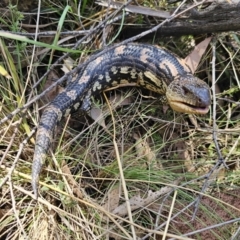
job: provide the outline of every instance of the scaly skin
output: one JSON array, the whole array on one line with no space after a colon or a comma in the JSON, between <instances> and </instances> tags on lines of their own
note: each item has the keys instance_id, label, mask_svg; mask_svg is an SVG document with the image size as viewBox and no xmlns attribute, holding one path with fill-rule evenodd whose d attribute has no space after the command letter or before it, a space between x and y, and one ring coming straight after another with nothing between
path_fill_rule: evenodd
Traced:
<instances>
[{"instance_id":1,"label":"scaly skin","mask_svg":"<svg viewBox=\"0 0 240 240\"><path fill-rule=\"evenodd\" d=\"M84 65L76 79L69 83L65 90L58 95L46 108L43 113L38 128L36 138L36 143L32 168L32 186L36 200L38 195L38 184L40 172L46 158L53 139L56 127L63 117L67 117L70 113L75 111L81 107L85 109L87 108L84 103L90 102L90 97L110 87L114 87L120 84L126 84L130 83L140 87L145 88L166 96L168 103L175 111L187 113L202 114L207 113L211 100L209 87L206 83L193 76L185 65L173 54L163 49L151 45L130 43L125 45L110 48L108 51L104 51L101 55L91 57L91 61Z\"/></svg>"}]
</instances>

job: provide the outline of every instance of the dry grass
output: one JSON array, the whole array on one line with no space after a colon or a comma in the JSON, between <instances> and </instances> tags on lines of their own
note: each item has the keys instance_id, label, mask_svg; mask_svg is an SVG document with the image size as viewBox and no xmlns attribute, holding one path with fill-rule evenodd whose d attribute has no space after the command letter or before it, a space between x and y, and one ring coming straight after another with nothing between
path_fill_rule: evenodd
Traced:
<instances>
[{"instance_id":1,"label":"dry grass","mask_svg":"<svg viewBox=\"0 0 240 240\"><path fill-rule=\"evenodd\" d=\"M0 125L0 239L165 239L199 239L238 239L239 235L240 202L239 193L240 184L239 155L239 85L240 56L239 51L239 33L229 33L216 36L216 63L214 67L216 74L216 93L213 100L217 105L215 119L213 109L204 117L177 114L159 104L160 100L150 93L143 90L126 88L108 92L95 100L92 115L97 116L102 120L95 121L89 116L76 113L59 126L56 141L41 174L40 185L40 196L37 203L33 198L30 181L34 142L33 130L38 123L43 106L61 90L60 85L48 93L9 120ZM33 47L33 42L5 37L0 40L1 64L12 78L0 77L0 120L13 111L36 99L41 92L64 74L61 70L64 61L59 62L39 86L34 87L40 78L56 60L73 47L74 43L85 38L80 47L70 55L76 65L86 59L88 55L114 40L119 41L118 34L124 25L121 19L103 29L88 31L112 14L114 10L98 7L93 1L82 1L81 17L79 22L78 7L74 1L70 1L71 9L64 15L65 5L61 2L53 3L47 0L43 4L39 26L42 33L59 29L54 35L38 37L37 49ZM36 26L37 14L26 14L26 5L18 5L24 9L25 14L21 14L16 8L12 7L2 15L1 22L3 28L14 32L33 33ZM199 42L204 37L188 37L177 38L156 38L152 43L162 45L182 57L186 56L192 48L190 44ZM199 66L197 75L211 85L212 77L212 47L210 46ZM146 20L141 15L132 15L125 18L124 27L131 23L144 24ZM229 169L216 165L219 161L219 154L223 155ZM216 122L218 150L213 140L213 122ZM84 31L79 35L59 35L60 32L75 31ZM142 5L154 7L155 1L137 1Z\"/></svg>"}]
</instances>

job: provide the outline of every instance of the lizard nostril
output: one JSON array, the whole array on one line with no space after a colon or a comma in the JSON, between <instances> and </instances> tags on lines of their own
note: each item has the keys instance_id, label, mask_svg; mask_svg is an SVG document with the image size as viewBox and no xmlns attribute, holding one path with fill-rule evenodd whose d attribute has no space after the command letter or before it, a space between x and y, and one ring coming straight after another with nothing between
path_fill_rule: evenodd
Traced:
<instances>
[{"instance_id":1,"label":"lizard nostril","mask_svg":"<svg viewBox=\"0 0 240 240\"><path fill-rule=\"evenodd\" d=\"M198 107L205 107L206 105L202 99L200 98L198 98L197 103Z\"/></svg>"}]
</instances>

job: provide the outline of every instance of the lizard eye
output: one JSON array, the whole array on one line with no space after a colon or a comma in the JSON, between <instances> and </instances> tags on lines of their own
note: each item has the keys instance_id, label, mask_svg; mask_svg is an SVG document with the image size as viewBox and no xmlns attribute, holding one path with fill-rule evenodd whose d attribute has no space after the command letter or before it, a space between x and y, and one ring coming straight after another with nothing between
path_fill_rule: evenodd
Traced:
<instances>
[{"instance_id":1,"label":"lizard eye","mask_svg":"<svg viewBox=\"0 0 240 240\"><path fill-rule=\"evenodd\" d=\"M185 95L186 95L191 92L189 90L186 86L182 86L184 96Z\"/></svg>"}]
</instances>

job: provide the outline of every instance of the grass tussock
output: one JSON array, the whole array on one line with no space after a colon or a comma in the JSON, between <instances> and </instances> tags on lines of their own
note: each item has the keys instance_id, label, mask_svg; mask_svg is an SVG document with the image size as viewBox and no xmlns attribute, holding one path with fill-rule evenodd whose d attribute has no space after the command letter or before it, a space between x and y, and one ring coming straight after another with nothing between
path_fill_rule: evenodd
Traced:
<instances>
[{"instance_id":1,"label":"grass tussock","mask_svg":"<svg viewBox=\"0 0 240 240\"><path fill-rule=\"evenodd\" d=\"M49 154L40 177L40 196L37 203L33 198L30 181L35 139L35 130L44 106L59 93L66 84L67 79L44 94L40 95L67 72L84 61L94 52L112 43L122 42L121 30L135 23L136 27L150 23L157 24L158 19L138 14L128 14L124 11L99 6L93 1L83 0L81 6L77 6L77 1L69 1L69 7L62 1L43 1L39 12L38 6L21 3L15 6L3 1L5 8L0 20L1 26L6 32L0 32L0 64L4 70L0 71L0 239L188 239L238 239L239 233L240 204L239 191L240 186L239 149L239 98L240 94L239 71L240 66L239 43L240 35L236 32L220 34L214 38L216 62L213 62L213 47L209 46L198 67L196 75L213 86L213 70L216 75L213 97L213 107L207 116L191 116L175 113L161 102L159 97L147 91L127 87L109 91L94 99L90 115L79 112L64 120L58 128L52 150ZM163 46L184 58L205 36L186 36L175 38L155 36L155 39L137 40ZM139 5L152 9L169 8L166 2L156 6L156 1L138 1Z\"/></svg>"}]
</instances>

